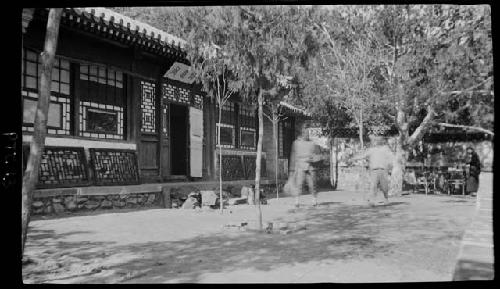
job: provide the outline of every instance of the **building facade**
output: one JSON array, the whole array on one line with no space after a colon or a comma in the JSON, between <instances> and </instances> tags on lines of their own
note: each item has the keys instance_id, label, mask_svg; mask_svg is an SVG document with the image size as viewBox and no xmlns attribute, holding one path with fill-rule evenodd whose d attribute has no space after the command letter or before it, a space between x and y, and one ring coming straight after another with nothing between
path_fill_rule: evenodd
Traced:
<instances>
[{"instance_id":1,"label":"building facade","mask_svg":"<svg viewBox=\"0 0 500 289\"><path fill-rule=\"evenodd\" d=\"M62 15L55 62L52 77L46 146L40 165L38 196L58 188L74 188L65 192L91 191L94 186L108 187L108 191L126 192L160 192L162 182L209 182L217 179L219 151L217 147L218 106L214 99L205 93L189 73L189 66L183 46L186 41L105 8L65 8ZM223 181L250 180L254 178L258 124L255 108L236 98L224 105L220 127L222 149ZM41 69L40 54L43 48L48 9L32 9L30 13L23 13L23 35L22 84L21 93L23 101L23 152L25 164L32 137L34 117L36 110ZM280 123L279 150L281 162L288 158L290 145L294 138L295 120L298 115L291 112L287 121ZM273 175L276 168L268 159L274 156L275 144L264 141L263 154L263 177ZM263 140L271 138L272 132L266 123ZM157 184L148 187L144 184Z\"/></svg>"}]
</instances>

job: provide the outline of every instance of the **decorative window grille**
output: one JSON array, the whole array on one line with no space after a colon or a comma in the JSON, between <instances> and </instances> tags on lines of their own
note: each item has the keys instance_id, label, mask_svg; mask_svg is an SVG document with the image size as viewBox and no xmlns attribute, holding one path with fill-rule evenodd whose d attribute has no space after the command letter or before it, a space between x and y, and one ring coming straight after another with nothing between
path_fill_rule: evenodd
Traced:
<instances>
[{"instance_id":1,"label":"decorative window grille","mask_svg":"<svg viewBox=\"0 0 500 289\"><path fill-rule=\"evenodd\" d=\"M123 72L111 68L95 65L88 65L80 64L80 79L82 80L89 81L110 86L119 88L123 88Z\"/></svg>"},{"instance_id":2,"label":"decorative window grille","mask_svg":"<svg viewBox=\"0 0 500 289\"><path fill-rule=\"evenodd\" d=\"M141 131L148 133L156 133L156 116L155 93L155 85L156 84L144 81L141 81L141 108L142 114Z\"/></svg>"},{"instance_id":3,"label":"decorative window grille","mask_svg":"<svg viewBox=\"0 0 500 289\"><path fill-rule=\"evenodd\" d=\"M79 120L80 136L104 139L125 139L125 122L124 118L125 114L125 86L124 82L125 78L123 72L108 67L95 65L80 64L79 73L79 89L80 97Z\"/></svg>"},{"instance_id":4,"label":"decorative window grille","mask_svg":"<svg viewBox=\"0 0 500 289\"><path fill-rule=\"evenodd\" d=\"M227 148L234 148L235 146L235 130L234 125L224 124L226 123L220 123L222 124L217 123L216 137L216 141L218 140L219 124L220 126L220 135L221 133L220 142L221 146Z\"/></svg>"},{"instance_id":5,"label":"decorative window grille","mask_svg":"<svg viewBox=\"0 0 500 289\"><path fill-rule=\"evenodd\" d=\"M255 129L250 128L240 127L240 148L245 149L255 149L256 147L256 133Z\"/></svg>"},{"instance_id":6,"label":"decorative window grille","mask_svg":"<svg viewBox=\"0 0 500 289\"><path fill-rule=\"evenodd\" d=\"M90 184L90 179L88 175L88 167L83 147L58 147L46 146L40 162L38 188L57 187L62 187L88 185ZM24 160L23 165L23 171L26 166L27 158L30 150L29 146L24 146L23 149Z\"/></svg>"},{"instance_id":7,"label":"decorative window grille","mask_svg":"<svg viewBox=\"0 0 500 289\"><path fill-rule=\"evenodd\" d=\"M123 108L118 106L108 105L92 102L82 101L84 102L80 102L80 135L85 137L109 139L123 139L124 124L123 115Z\"/></svg>"},{"instance_id":8,"label":"decorative window grille","mask_svg":"<svg viewBox=\"0 0 500 289\"><path fill-rule=\"evenodd\" d=\"M235 126L236 122L235 103L227 101L223 106L222 109L222 116L221 123L227 124ZM220 105L216 104L216 122L220 121L219 120L219 106Z\"/></svg>"},{"instance_id":9,"label":"decorative window grille","mask_svg":"<svg viewBox=\"0 0 500 289\"><path fill-rule=\"evenodd\" d=\"M190 90L170 84L171 83L163 83L162 89L162 94L167 97L167 99L171 102L172 102L189 105L192 104L192 95L190 91Z\"/></svg>"},{"instance_id":10,"label":"decorative window grille","mask_svg":"<svg viewBox=\"0 0 500 289\"><path fill-rule=\"evenodd\" d=\"M56 57L52 73L51 90L48 118L48 133L58 135L70 135L70 130L71 101L70 92L70 61ZM23 61L22 89L21 93L23 97L23 131L34 132L33 124L35 117L40 85L41 73L41 60L39 54L35 51L24 48Z\"/></svg>"},{"instance_id":11,"label":"decorative window grille","mask_svg":"<svg viewBox=\"0 0 500 289\"><path fill-rule=\"evenodd\" d=\"M133 150L100 149L90 148L89 151L92 162L95 182L96 185L114 185L139 184L139 173L136 152Z\"/></svg>"},{"instance_id":12,"label":"decorative window grille","mask_svg":"<svg viewBox=\"0 0 500 289\"><path fill-rule=\"evenodd\" d=\"M229 148L236 148L235 131L236 125L235 108L235 104L231 102L226 102L222 108L222 116L220 125L221 137L220 141L222 147ZM219 107L217 103L216 108L216 127L219 127L219 121L218 123L219 113ZM217 129L216 134L216 140L217 142L218 131Z\"/></svg>"},{"instance_id":13,"label":"decorative window grille","mask_svg":"<svg viewBox=\"0 0 500 289\"><path fill-rule=\"evenodd\" d=\"M168 115L169 109L169 104L167 96L166 97L164 93L162 96L162 131L166 138L167 136L168 138L168 133L169 117L169 113ZM164 139L167 140L167 138Z\"/></svg>"},{"instance_id":14,"label":"decorative window grille","mask_svg":"<svg viewBox=\"0 0 500 289\"><path fill-rule=\"evenodd\" d=\"M255 179L256 157L255 155L246 155L244 156L243 157L243 165L246 179ZM266 161L264 157L262 157L261 160L261 176L264 177L268 174L265 173L267 172L266 165Z\"/></svg>"},{"instance_id":15,"label":"decorative window grille","mask_svg":"<svg viewBox=\"0 0 500 289\"><path fill-rule=\"evenodd\" d=\"M240 148L245 149L256 149L256 130L255 126L256 126L255 110L253 107L249 106L240 105L238 114L239 118L239 133L240 131L239 140Z\"/></svg>"}]
</instances>

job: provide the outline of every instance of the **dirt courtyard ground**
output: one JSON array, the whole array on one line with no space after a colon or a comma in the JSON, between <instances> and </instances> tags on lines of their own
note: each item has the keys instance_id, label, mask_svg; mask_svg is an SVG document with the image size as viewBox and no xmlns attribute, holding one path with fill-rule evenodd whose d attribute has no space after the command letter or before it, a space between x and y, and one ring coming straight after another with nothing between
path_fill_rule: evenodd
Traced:
<instances>
[{"instance_id":1,"label":"dirt courtyard ground","mask_svg":"<svg viewBox=\"0 0 500 289\"><path fill-rule=\"evenodd\" d=\"M303 225L307 228L287 235L259 233L223 228L228 223L256 220L254 208L247 205L233 206L222 215L215 211L171 209L155 209L127 212L109 212L92 215L35 220L31 222L26 248L27 264L23 266L24 283L249 283L384 282L451 281L462 235L471 221L475 207L475 199L471 197L415 194L392 198L390 205L371 208L364 205L361 192L343 191L329 191L319 193L320 206L314 208L310 206L311 196L302 196L304 207L292 210L293 198L271 199L268 205L262 206L264 222L278 221Z\"/></svg>"}]
</instances>

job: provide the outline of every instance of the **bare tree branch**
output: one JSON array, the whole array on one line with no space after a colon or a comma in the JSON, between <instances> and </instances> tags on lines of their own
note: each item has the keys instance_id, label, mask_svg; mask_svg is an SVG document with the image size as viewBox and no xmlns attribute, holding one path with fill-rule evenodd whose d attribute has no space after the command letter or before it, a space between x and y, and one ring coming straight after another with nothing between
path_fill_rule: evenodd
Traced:
<instances>
[{"instance_id":1,"label":"bare tree branch","mask_svg":"<svg viewBox=\"0 0 500 289\"><path fill-rule=\"evenodd\" d=\"M414 145L417 141L421 139L426 131L428 126L431 124L435 113L434 111L434 107L430 104L427 109L427 114L421 123L409 138L407 143L411 146Z\"/></svg>"},{"instance_id":2,"label":"bare tree branch","mask_svg":"<svg viewBox=\"0 0 500 289\"><path fill-rule=\"evenodd\" d=\"M451 91L443 92L439 93L442 95L459 94L468 92L472 92L474 89L479 87L483 85L489 81L493 80L491 79L493 78L489 77L480 83L465 89L457 91Z\"/></svg>"},{"instance_id":3,"label":"bare tree branch","mask_svg":"<svg viewBox=\"0 0 500 289\"><path fill-rule=\"evenodd\" d=\"M482 127L472 126L460 125L444 123L436 123L441 126L446 127L462 128L475 130L480 131L493 136L494 134L493 132L487 129L481 128Z\"/></svg>"}]
</instances>

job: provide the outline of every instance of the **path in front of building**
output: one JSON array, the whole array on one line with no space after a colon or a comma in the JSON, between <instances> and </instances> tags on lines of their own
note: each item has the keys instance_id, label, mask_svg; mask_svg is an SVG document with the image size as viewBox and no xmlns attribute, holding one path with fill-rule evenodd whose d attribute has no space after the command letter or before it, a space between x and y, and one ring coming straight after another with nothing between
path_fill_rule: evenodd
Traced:
<instances>
[{"instance_id":1,"label":"path in front of building","mask_svg":"<svg viewBox=\"0 0 500 289\"><path fill-rule=\"evenodd\" d=\"M472 280L494 280L494 253L493 230L493 194L492 190L485 190L483 185L479 190L477 195L475 216L471 224L467 229L462 241L460 252L456 266L453 280L459 281ZM491 178L484 178L488 175L483 174L482 182L492 182Z\"/></svg>"},{"instance_id":2,"label":"path in front of building","mask_svg":"<svg viewBox=\"0 0 500 289\"><path fill-rule=\"evenodd\" d=\"M305 225L307 229L287 234L269 234L223 228L225 224L256 219L253 207L246 205L234 206L231 213L220 214L216 211L203 211L172 209L156 209L127 212L113 212L87 216L76 216L56 219L36 220L31 222L25 251L29 261L23 268L24 283L205 283L382 282L447 281L452 279L463 234L472 221L475 209L475 199L471 197L417 194L392 198L390 205L371 208L362 203L362 193L349 191L332 191L319 193L320 206L313 208L309 206L292 211L293 198L273 199L262 207L264 221L277 221ZM302 196L303 203L310 205L310 196Z\"/></svg>"}]
</instances>

